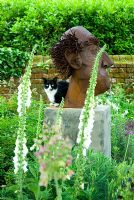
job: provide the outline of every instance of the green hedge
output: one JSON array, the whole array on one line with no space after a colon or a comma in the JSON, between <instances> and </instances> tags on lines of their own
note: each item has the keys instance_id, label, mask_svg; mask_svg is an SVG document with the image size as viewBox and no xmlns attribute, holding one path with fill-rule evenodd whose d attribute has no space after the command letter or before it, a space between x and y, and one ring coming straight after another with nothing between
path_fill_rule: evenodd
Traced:
<instances>
[{"instance_id":1,"label":"green hedge","mask_svg":"<svg viewBox=\"0 0 134 200\"><path fill-rule=\"evenodd\" d=\"M132 1L128 0L105 0L107 1L99 0L83 0L85 1L79 0L61 0L42 0L38 1L34 0L4 0L6 1L0 0L0 47L6 46L16 48L22 51L30 51L35 43L38 44L38 49L37 54L44 54L49 48L61 35L67 29L77 25L82 25L100 39L100 44L108 43L108 50L109 54L134 54L133 32L134 28L134 22L133 24L134 17L133 12Z\"/></svg>"},{"instance_id":2,"label":"green hedge","mask_svg":"<svg viewBox=\"0 0 134 200\"><path fill-rule=\"evenodd\" d=\"M23 52L17 49L4 47L2 48L0 48L0 80L3 80L8 79L12 76L16 77L20 77L22 74L22 70L25 68L29 58L29 54L27 52Z\"/></svg>"}]
</instances>

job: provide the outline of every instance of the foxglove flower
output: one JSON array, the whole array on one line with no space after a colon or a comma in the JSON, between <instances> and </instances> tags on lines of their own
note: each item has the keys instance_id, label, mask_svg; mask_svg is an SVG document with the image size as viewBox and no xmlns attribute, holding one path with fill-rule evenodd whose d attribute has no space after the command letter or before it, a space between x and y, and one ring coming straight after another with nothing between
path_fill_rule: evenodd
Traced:
<instances>
[{"instance_id":1,"label":"foxglove flower","mask_svg":"<svg viewBox=\"0 0 134 200\"><path fill-rule=\"evenodd\" d=\"M80 120L78 128L79 130L77 137L77 141L75 141L79 144L77 147L77 156L75 161L76 167L76 173L75 171L76 176L74 186L75 184L74 190L75 188L75 196L77 197L79 193L80 189L84 189L84 180L83 176L85 171L85 161L84 156L85 158L87 154L87 150L90 146L92 141L91 138L91 133L93 128L94 118L94 111L95 101L94 97L95 95L94 93L97 82L98 68L100 60L101 57L105 49L105 45L97 54L92 71L90 80L89 81L89 85L87 90L86 97L83 109L82 109L79 120Z\"/></svg>"},{"instance_id":2,"label":"foxglove flower","mask_svg":"<svg viewBox=\"0 0 134 200\"><path fill-rule=\"evenodd\" d=\"M14 172L15 174L18 173L19 169L22 169L25 173L27 170L27 162L25 158L26 158L28 151L26 144L26 138L24 137L22 141L19 137L17 137L16 142L15 151L14 149L15 156L13 157L14 167ZM22 150L20 149L21 145L22 143Z\"/></svg>"},{"instance_id":3,"label":"foxglove flower","mask_svg":"<svg viewBox=\"0 0 134 200\"><path fill-rule=\"evenodd\" d=\"M94 93L97 82L97 80L98 68L101 56L105 49L105 45L98 53L96 57L94 65L92 70L91 77L89 81L89 87L88 87L85 101L84 106L81 112L79 120L80 120L78 128L79 128L79 130L77 138L77 142L78 144L81 143L83 150L83 155L86 156L86 151L90 146L92 141L91 138L91 134L93 129L94 119L94 108L95 104Z\"/></svg>"},{"instance_id":4,"label":"foxglove flower","mask_svg":"<svg viewBox=\"0 0 134 200\"><path fill-rule=\"evenodd\" d=\"M15 155L13 159L14 165L14 172L15 174L19 172L20 171L26 172L27 170L27 162L26 158L28 151L26 144L27 141L26 136L26 129L25 131L26 123L26 109L30 106L31 100L31 88L30 90L31 83L30 81L31 71L33 59L35 48L34 48L31 54L28 66L27 65L26 71L21 80L21 82L19 86L18 87L18 106L17 110L19 115L19 125L17 133L16 146L14 151ZM21 177L20 178L21 180Z\"/></svg>"},{"instance_id":5,"label":"foxglove flower","mask_svg":"<svg viewBox=\"0 0 134 200\"><path fill-rule=\"evenodd\" d=\"M19 115L19 116L23 116L21 115L26 112L26 108L28 108L30 106L31 102L31 92L30 85L31 87L30 79L27 83L27 88L25 87L24 86L22 82L18 87L18 106L17 111Z\"/></svg>"}]
</instances>

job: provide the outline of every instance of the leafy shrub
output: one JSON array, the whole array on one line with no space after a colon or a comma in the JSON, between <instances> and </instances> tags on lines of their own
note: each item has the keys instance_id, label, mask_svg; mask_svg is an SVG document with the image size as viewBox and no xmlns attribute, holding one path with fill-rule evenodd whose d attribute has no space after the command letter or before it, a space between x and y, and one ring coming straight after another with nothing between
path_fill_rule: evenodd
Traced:
<instances>
[{"instance_id":1,"label":"leafy shrub","mask_svg":"<svg viewBox=\"0 0 134 200\"><path fill-rule=\"evenodd\" d=\"M128 141L129 139L129 147L127 153L127 160L129 160L134 159L134 134L132 134L129 132L132 131L134 132L134 130L127 131L127 123L128 125L131 121L134 126L133 114L134 96L133 94L127 97L126 98L125 91L121 86L122 85L115 85L115 86L111 92L107 92L95 98L99 101L99 103L107 104L110 105L111 109L111 119L112 117L111 124L111 130L112 138L111 136L112 148L112 158L119 162L123 161L125 154L126 149Z\"/></svg>"},{"instance_id":2,"label":"leafy shrub","mask_svg":"<svg viewBox=\"0 0 134 200\"><path fill-rule=\"evenodd\" d=\"M0 45L1 47L5 46L17 48L23 51L31 51L31 50L35 43L38 44L38 54L44 53L44 51L48 51L49 47L59 38L64 31L73 26L82 25L90 31L97 37L99 38L101 46L102 45L107 42L108 46L108 50L110 54L134 54L133 47L134 43L133 42L133 21L134 17L133 12L132 1L128 0L122 1L124 0L114 1L110 0L102 1L74 1L60 0L56 1L54 0L50 1L40 0L42 1L30 0L25 1L19 0L19 5L16 0L7 0L5 1L0 1L0 12L1 16L0 25L0 39L1 37Z\"/></svg>"},{"instance_id":3,"label":"leafy shrub","mask_svg":"<svg viewBox=\"0 0 134 200\"><path fill-rule=\"evenodd\" d=\"M3 47L4 48L0 48L0 80L2 80L10 78L12 76L16 77L20 77L22 75L22 71L26 65L27 62L29 58L29 54L25 52L19 51L21 50L11 48Z\"/></svg>"},{"instance_id":4,"label":"leafy shrub","mask_svg":"<svg viewBox=\"0 0 134 200\"><path fill-rule=\"evenodd\" d=\"M90 199L95 200L113 200L118 199L119 196L125 199L133 199L134 195L132 185L134 181L134 164L130 164L123 162L118 164L112 160L106 157L101 153L96 153L89 151L87 159L85 165L85 170L84 181L85 185L84 189L85 190L81 189L80 194L77 199L79 200L83 199L86 200ZM37 197L42 200L44 199L48 200L52 200L56 198L56 193L53 181L49 184L47 188L43 187L40 188L38 184L39 180L39 176L38 169L39 167L36 161L32 156L31 162L29 162L29 169L27 173L24 178L24 189L23 191L25 199L37 199ZM62 183L62 200L74 200L73 193L74 195L74 177L72 177L71 180L68 180ZM17 199L15 192L17 190L16 185L7 185L7 186L3 191L2 195L3 195L5 199ZM75 165L72 166L75 168Z\"/></svg>"},{"instance_id":5,"label":"leafy shrub","mask_svg":"<svg viewBox=\"0 0 134 200\"><path fill-rule=\"evenodd\" d=\"M108 193L108 185L115 176L116 174L115 167L116 163L112 161L112 163L109 158L105 157L102 153L94 153L89 151L89 152L85 167L85 189L82 196L78 199L82 199L89 200L87 199L97 200L104 199L108 199L109 194ZM111 191L110 192L111 194Z\"/></svg>"},{"instance_id":6,"label":"leafy shrub","mask_svg":"<svg viewBox=\"0 0 134 200\"><path fill-rule=\"evenodd\" d=\"M17 100L16 95L7 100L5 97L0 97L0 163L4 163L0 166L0 185L4 185L7 184L9 185L14 182L13 170L13 160L14 152L13 152L15 147L16 133L18 126L18 121L17 104ZM32 146L33 142L33 138L35 137L36 131L37 118L38 108L39 103L38 102L33 100L31 107L28 112L27 119L27 131L28 143L28 147Z\"/></svg>"},{"instance_id":7,"label":"leafy shrub","mask_svg":"<svg viewBox=\"0 0 134 200\"><path fill-rule=\"evenodd\" d=\"M15 145L16 136L15 132L17 127L17 120L18 118L16 114L16 100L13 98L11 98L8 102L5 97L0 97L0 163L2 163L2 165L0 165L0 185L5 185L6 182L10 183L10 180L13 178L11 174L9 173L13 167L12 160L13 153L13 149Z\"/></svg>"},{"instance_id":8,"label":"leafy shrub","mask_svg":"<svg viewBox=\"0 0 134 200\"><path fill-rule=\"evenodd\" d=\"M126 120L133 118L132 111L133 113L132 106L133 106L132 102L125 97L124 92L120 87L116 87L113 95L104 94L100 101L106 102L107 98L111 102L112 110L112 157L115 158L111 160L100 153L89 152L89 154L85 164L85 176L84 174L85 189L80 191L80 196L79 194L78 200L85 199L83 200L90 199L95 200L100 199L113 200L117 199L118 195L122 196L124 198L129 199L133 199L133 193L131 185L133 184L134 171L133 168L134 166L131 162L116 163L123 160L126 148L127 139L123 128L121 129L123 123L124 113L127 108L128 112L126 116ZM5 199L17 199L15 191L17 190L14 180L13 167L12 157L13 158L16 135L16 131L18 124L18 115L16 111L17 105L17 99L15 95L11 99L7 99L3 97L0 97L0 161L3 165L0 165L0 185L6 185L6 189L4 187L0 193L0 198ZM38 166L34 156L30 154L29 157L30 162L28 168L29 168L28 172L24 178L24 191L23 189L25 199L36 199L36 196L39 191L37 186L39 181ZM37 118L39 105L38 101L33 100L32 104L28 111L27 120L27 129L28 147L31 147L33 143L33 138L35 138L37 123ZM73 200L74 187L74 180L72 176L72 179L63 183L63 200ZM40 199L45 199L52 200L56 197L55 188L52 181L46 190L46 187L40 188ZM134 146L130 146L133 142L133 137L130 137L129 150L127 156L128 161L132 160ZM73 164L72 168L73 168L75 172L75 165ZM118 113L117 111L115 105L118 107Z\"/></svg>"},{"instance_id":9,"label":"leafy shrub","mask_svg":"<svg viewBox=\"0 0 134 200\"><path fill-rule=\"evenodd\" d=\"M19 4L17 1L12 1L8 0L6 1L0 1L0 14L1 18L0 23L0 33L1 43L0 47L7 46L7 47L11 47L12 45L13 39L16 37L15 34L10 31L10 29L16 21L18 17L23 17L27 8L26 7L27 3L26 5L23 0L19 0Z\"/></svg>"}]
</instances>

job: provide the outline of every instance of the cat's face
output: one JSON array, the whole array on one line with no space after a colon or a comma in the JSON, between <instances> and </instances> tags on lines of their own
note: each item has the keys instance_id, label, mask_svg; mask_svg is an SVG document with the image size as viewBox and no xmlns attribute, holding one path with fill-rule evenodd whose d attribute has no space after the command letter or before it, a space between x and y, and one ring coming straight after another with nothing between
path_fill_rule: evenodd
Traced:
<instances>
[{"instance_id":1,"label":"cat's face","mask_svg":"<svg viewBox=\"0 0 134 200\"><path fill-rule=\"evenodd\" d=\"M43 81L44 79L44 89L48 91L51 91L57 89L57 78L52 79L48 79L44 78Z\"/></svg>"}]
</instances>

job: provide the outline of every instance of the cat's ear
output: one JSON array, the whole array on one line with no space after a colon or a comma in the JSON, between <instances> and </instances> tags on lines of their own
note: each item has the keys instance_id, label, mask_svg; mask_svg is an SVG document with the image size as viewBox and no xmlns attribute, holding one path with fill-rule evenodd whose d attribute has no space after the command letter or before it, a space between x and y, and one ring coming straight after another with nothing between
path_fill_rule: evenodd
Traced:
<instances>
[{"instance_id":1,"label":"cat's ear","mask_svg":"<svg viewBox=\"0 0 134 200\"><path fill-rule=\"evenodd\" d=\"M47 79L45 78L43 78L44 84L47 82Z\"/></svg>"},{"instance_id":2,"label":"cat's ear","mask_svg":"<svg viewBox=\"0 0 134 200\"><path fill-rule=\"evenodd\" d=\"M66 50L65 53L65 57L71 67L75 69L80 69L82 66L82 59L79 53L73 53L68 50Z\"/></svg>"},{"instance_id":3,"label":"cat's ear","mask_svg":"<svg viewBox=\"0 0 134 200\"><path fill-rule=\"evenodd\" d=\"M57 82L57 79L59 78L55 77L52 79Z\"/></svg>"}]
</instances>

